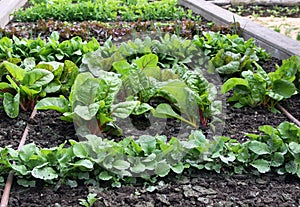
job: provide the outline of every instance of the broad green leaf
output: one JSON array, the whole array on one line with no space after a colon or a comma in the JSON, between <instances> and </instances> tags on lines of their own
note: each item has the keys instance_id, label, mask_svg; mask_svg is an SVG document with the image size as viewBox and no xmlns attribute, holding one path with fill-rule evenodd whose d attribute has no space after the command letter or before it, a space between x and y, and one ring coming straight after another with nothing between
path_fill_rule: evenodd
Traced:
<instances>
[{"instance_id":1,"label":"broad green leaf","mask_svg":"<svg viewBox=\"0 0 300 207\"><path fill-rule=\"evenodd\" d=\"M142 135L141 137L140 135L138 142L141 146L144 152L148 155L152 154L152 153L156 148L156 141L155 137L147 135Z\"/></svg>"},{"instance_id":2,"label":"broad green leaf","mask_svg":"<svg viewBox=\"0 0 300 207\"><path fill-rule=\"evenodd\" d=\"M240 62L238 61L232 61L227 64L219 67L215 69L218 73L223 74L232 74L239 71L240 69Z\"/></svg>"},{"instance_id":3,"label":"broad green leaf","mask_svg":"<svg viewBox=\"0 0 300 207\"><path fill-rule=\"evenodd\" d=\"M227 92L231 90L237 86L240 85L244 86L248 89L250 90L249 88L248 81L244 79L240 78L232 78L228 79L222 86L221 89L221 93L225 94Z\"/></svg>"},{"instance_id":4,"label":"broad green leaf","mask_svg":"<svg viewBox=\"0 0 300 207\"><path fill-rule=\"evenodd\" d=\"M4 89L8 89L13 87L8 83L4 82L0 82L0 91Z\"/></svg>"},{"instance_id":5,"label":"broad green leaf","mask_svg":"<svg viewBox=\"0 0 300 207\"><path fill-rule=\"evenodd\" d=\"M94 103L99 92L98 92L100 88L99 87L99 82L97 79L93 78L88 78L90 79L86 79L79 87L74 90L76 90L74 96L75 94L75 98L74 100L82 104L79 105L82 105L89 106L89 105ZM74 108L77 106L73 106Z\"/></svg>"},{"instance_id":6,"label":"broad green leaf","mask_svg":"<svg viewBox=\"0 0 300 207\"><path fill-rule=\"evenodd\" d=\"M132 114L137 115L139 115L144 114L144 113L153 109L153 107L146 103L141 103L140 105L133 110Z\"/></svg>"},{"instance_id":7,"label":"broad green leaf","mask_svg":"<svg viewBox=\"0 0 300 207\"><path fill-rule=\"evenodd\" d=\"M38 178L44 180L52 180L59 177L58 176L58 175L53 168L49 167L43 167L41 168L35 167L32 171L31 173L33 177Z\"/></svg>"},{"instance_id":8,"label":"broad green leaf","mask_svg":"<svg viewBox=\"0 0 300 207\"><path fill-rule=\"evenodd\" d=\"M43 69L34 69L34 70L27 72L24 76L22 84L27 86L32 89L41 87L49 83L53 80L54 76L50 71Z\"/></svg>"},{"instance_id":9,"label":"broad green leaf","mask_svg":"<svg viewBox=\"0 0 300 207\"><path fill-rule=\"evenodd\" d=\"M21 160L25 162L29 162L32 156L37 153L37 148L35 144L31 143L30 144L24 145L19 152L19 156Z\"/></svg>"},{"instance_id":10,"label":"broad green leaf","mask_svg":"<svg viewBox=\"0 0 300 207\"><path fill-rule=\"evenodd\" d=\"M85 120L90 120L94 117L95 117L99 109L100 105L100 103L98 102L94 102L96 103L93 103L87 106L83 106L79 105L75 106L74 113L78 114L77 115Z\"/></svg>"},{"instance_id":11,"label":"broad green leaf","mask_svg":"<svg viewBox=\"0 0 300 207\"><path fill-rule=\"evenodd\" d=\"M20 99L20 95L18 92L14 97L12 94L8 93L4 93L4 97L3 102L4 109L7 115L11 118L16 118L18 116L19 112Z\"/></svg>"},{"instance_id":12,"label":"broad green leaf","mask_svg":"<svg viewBox=\"0 0 300 207\"><path fill-rule=\"evenodd\" d=\"M23 69L12 63L5 61L3 64L4 66L7 70L12 76L12 77L18 81L22 81L24 77L27 72L25 69Z\"/></svg>"},{"instance_id":13,"label":"broad green leaf","mask_svg":"<svg viewBox=\"0 0 300 207\"><path fill-rule=\"evenodd\" d=\"M126 60L120 60L122 61L115 62L113 63L113 67L117 72L123 76L125 76L125 77L129 75L130 73L131 66L130 65Z\"/></svg>"},{"instance_id":14,"label":"broad green leaf","mask_svg":"<svg viewBox=\"0 0 300 207\"><path fill-rule=\"evenodd\" d=\"M296 161L292 160L290 161L285 164L285 168L288 173L295 174L297 172L298 164L297 165Z\"/></svg>"},{"instance_id":15,"label":"broad green leaf","mask_svg":"<svg viewBox=\"0 0 300 207\"><path fill-rule=\"evenodd\" d=\"M115 116L121 118L126 118L131 114L132 114L135 109L139 106L140 102L138 101L124 101L126 102L122 102L112 105L111 108L113 116Z\"/></svg>"},{"instance_id":16,"label":"broad green leaf","mask_svg":"<svg viewBox=\"0 0 300 207\"><path fill-rule=\"evenodd\" d=\"M277 128L280 134L280 137L287 140L287 142L293 141L298 142L298 138L300 137L300 127L299 127L293 123L292 123L285 121L286 122L282 122Z\"/></svg>"},{"instance_id":17,"label":"broad green leaf","mask_svg":"<svg viewBox=\"0 0 300 207\"><path fill-rule=\"evenodd\" d=\"M83 158L88 158L89 156L89 148L86 144L82 142L79 142L75 144L72 149L73 149L73 152L76 157Z\"/></svg>"},{"instance_id":18,"label":"broad green leaf","mask_svg":"<svg viewBox=\"0 0 300 207\"><path fill-rule=\"evenodd\" d=\"M270 154L268 147L268 145L262 142L261 142L254 140L255 141L250 141L249 146L248 144L249 149L258 155Z\"/></svg>"},{"instance_id":19,"label":"broad green leaf","mask_svg":"<svg viewBox=\"0 0 300 207\"><path fill-rule=\"evenodd\" d=\"M170 171L170 165L164 161L160 161L162 162L158 162L155 168L155 172L158 176L163 177L165 177Z\"/></svg>"},{"instance_id":20,"label":"broad green leaf","mask_svg":"<svg viewBox=\"0 0 300 207\"><path fill-rule=\"evenodd\" d=\"M289 98L296 93L296 88L294 84L293 83L283 79L278 79L280 80L275 80L273 83L272 91L271 92L270 91L268 95L272 98L279 101L283 99L284 98ZM271 93L272 92L274 93Z\"/></svg>"},{"instance_id":21,"label":"broad green leaf","mask_svg":"<svg viewBox=\"0 0 300 207\"><path fill-rule=\"evenodd\" d=\"M48 97L41 100L37 102L36 106L35 104L35 109L40 110L55 110L61 113L64 113L69 111L69 103L67 99L63 96L58 97L60 98L56 97Z\"/></svg>"},{"instance_id":22,"label":"broad green leaf","mask_svg":"<svg viewBox=\"0 0 300 207\"><path fill-rule=\"evenodd\" d=\"M256 160L249 164L252 166L257 169L260 173L265 173L269 171L270 171L270 166L269 162L263 159L260 159Z\"/></svg>"},{"instance_id":23,"label":"broad green leaf","mask_svg":"<svg viewBox=\"0 0 300 207\"><path fill-rule=\"evenodd\" d=\"M113 178L112 175L110 175L107 171L103 171L99 174L98 178L101 180L105 180L105 181L109 180Z\"/></svg>"},{"instance_id":24,"label":"broad green leaf","mask_svg":"<svg viewBox=\"0 0 300 207\"><path fill-rule=\"evenodd\" d=\"M178 162L180 163L175 164L177 165L171 166L172 171L178 174L181 174L183 172L184 168L184 166L182 162Z\"/></svg>"},{"instance_id":25,"label":"broad green leaf","mask_svg":"<svg viewBox=\"0 0 300 207\"><path fill-rule=\"evenodd\" d=\"M73 164L72 165L76 167L79 167L81 169L83 168L84 171L85 169L89 170L93 169L93 164L90 160L86 159L81 159L83 160L80 160L76 162Z\"/></svg>"},{"instance_id":26,"label":"broad green leaf","mask_svg":"<svg viewBox=\"0 0 300 207\"><path fill-rule=\"evenodd\" d=\"M60 82L56 80L56 81L51 82L48 84L47 85L44 89L43 91L47 93L54 93L58 92L61 88L61 86Z\"/></svg>"},{"instance_id":27,"label":"broad green leaf","mask_svg":"<svg viewBox=\"0 0 300 207\"><path fill-rule=\"evenodd\" d=\"M17 164L19 165L13 164L12 163L11 167L13 170L21 175L26 175L30 173L30 171L28 171L25 165L21 165Z\"/></svg>"},{"instance_id":28,"label":"broad green leaf","mask_svg":"<svg viewBox=\"0 0 300 207\"><path fill-rule=\"evenodd\" d=\"M130 168L130 170L134 173L141 173L145 171L146 169L144 164L140 162L136 163L135 163L133 167Z\"/></svg>"},{"instance_id":29,"label":"broad green leaf","mask_svg":"<svg viewBox=\"0 0 300 207\"><path fill-rule=\"evenodd\" d=\"M71 62L73 61L66 60L64 63L63 70L60 79L61 85L62 83L62 88L63 92L65 92L69 91L69 90L73 84L78 74L79 70L75 63Z\"/></svg>"},{"instance_id":30,"label":"broad green leaf","mask_svg":"<svg viewBox=\"0 0 300 207\"><path fill-rule=\"evenodd\" d=\"M158 60L158 56L154 54L147 54L149 55L145 55L140 58L135 60L134 62L137 66L139 69L146 70L156 69L157 67Z\"/></svg>"},{"instance_id":31,"label":"broad green leaf","mask_svg":"<svg viewBox=\"0 0 300 207\"><path fill-rule=\"evenodd\" d=\"M290 144L288 145L291 151L296 154L300 153L300 144L299 144L295 142L290 142L292 143L288 143Z\"/></svg>"},{"instance_id":32,"label":"broad green leaf","mask_svg":"<svg viewBox=\"0 0 300 207\"><path fill-rule=\"evenodd\" d=\"M273 167L277 167L281 166L284 162L284 156L283 154L279 152L275 152L273 156L272 155L271 166Z\"/></svg>"},{"instance_id":33,"label":"broad green leaf","mask_svg":"<svg viewBox=\"0 0 300 207\"><path fill-rule=\"evenodd\" d=\"M112 165L113 167L119 170L125 170L129 168L130 167L130 163L124 160L115 160Z\"/></svg>"}]
</instances>

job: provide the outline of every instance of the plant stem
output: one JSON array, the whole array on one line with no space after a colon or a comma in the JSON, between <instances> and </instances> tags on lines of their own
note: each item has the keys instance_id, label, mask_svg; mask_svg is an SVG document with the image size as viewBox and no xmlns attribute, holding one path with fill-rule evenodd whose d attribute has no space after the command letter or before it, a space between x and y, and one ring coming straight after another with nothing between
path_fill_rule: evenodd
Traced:
<instances>
[{"instance_id":1,"label":"plant stem","mask_svg":"<svg viewBox=\"0 0 300 207\"><path fill-rule=\"evenodd\" d=\"M300 127L300 121L297 119L291 114L283 107L278 103L277 104L277 108L281 111L293 122Z\"/></svg>"}]
</instances>

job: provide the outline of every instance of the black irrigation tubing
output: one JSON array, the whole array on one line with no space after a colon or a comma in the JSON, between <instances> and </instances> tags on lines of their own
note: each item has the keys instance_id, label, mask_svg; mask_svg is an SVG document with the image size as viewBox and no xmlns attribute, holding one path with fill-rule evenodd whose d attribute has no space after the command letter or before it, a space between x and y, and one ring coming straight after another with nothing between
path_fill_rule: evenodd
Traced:
<instances>
[{"instance_id":1,"label":"black irrigation tubing","mask_svg":"<svg viewBox=\"0 0 300 207\"><path fill-rule=\"evenodd\" d=\"M8 205L9 200L9 196L11 188L13 181L14 172L12 171L10 171L4 188L3 194L1 199L1 203L0 207L7 207ZM27 135L28 135L29 128L29 124L28 122L23 132L22 138L21 139L19 143L18 149L17 149L18 151L22 148L25 143ZM37 112L36 110L33 110L31 114L30 119L33 119L35 116Z\"/></svg>"},{"instance_id":2,"label":"black irrigation tubing","mask_svg":"<svg viewBox=\"0 0 300 207\"><path fill-rule=\"evenodd\" d=\"M277 108L282 112L293 122L300 127L300 121L297 119L291 114L282 106L278 103L277 104Z\"/></svg>"}]
</instances>

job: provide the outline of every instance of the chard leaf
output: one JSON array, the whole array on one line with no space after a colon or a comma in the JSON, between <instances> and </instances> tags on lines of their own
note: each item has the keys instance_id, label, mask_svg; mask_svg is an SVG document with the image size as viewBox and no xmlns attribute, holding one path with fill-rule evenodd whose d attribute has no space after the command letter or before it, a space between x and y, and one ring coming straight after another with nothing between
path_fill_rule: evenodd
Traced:
<instances>
[{"instance_id":1,"label":"chard leaf","mask_svg":"<svg viewBox=\"0 0 300 207\"><path fill-rule=\"evenodd\" d=\"M130 167L130 163L124 160L115 160L112 165L113 167L119 170L125 170L129 168Z\"/></svg>"},{"instance_id":2,"label":"chard leaf","mask_svg":"<svg viewBox=\"0 0 300 207\"><path fill-rule=\"evenodd\" d=\"M88 106L93 103L96 99L99 92L99 83L97 79L93 78L88 78L90 79L86 79L80 86L76 86L79 87L74 90L76 90L74 96L74 101L76 101L75 104L83 105ZM74 109L76 108L76 105L73 105Z\"/></svg>"},{"instance_id":3,"label":"chard leaf","mask_svg":"<svg viewBox=\"0 0 300 207\"><path fill-rule=\"evenodd\" d=\"M0 91L4 89L8 89L13 87L8 83L4 82L0 82Z\"/></svg>"},{"instance_id":4,"label":"chard leaf","mask_svg":"<svg viewBox=\"0 0 300 207\"><path fill-rule=\"evenodd\" d=\"M297 171L298 165L295 160L292 160L290 161L285 164L285 168L288 173L295 174Z\"/></svg>"},{"instance_id":5,"label":"chard leaf","mask_svg":"<svg viewBox=\"0 0 300 207\"><path fill-rule=\"evenodd\" d=\"M129 169L134 173L141 173L145 171L146 169L145 165L140 162L136 163L135 164L135 165Z\"/></svg>"},{"instance_id":6,"label":"chard leaf","mask_svg":"<svg viewBox=\"0 0 300 207\"><path fill-rule=\"evenodd\" d=\"M277 128L280 134L280 137L287 140L287 142L293 141L298 142L298 137L300 137L300 128L296 125L293 123L292 123L285 121L286 122L282 122Z\"/></svg>"},{"instance_id":7,"label":"chard leaf","mask_svg":"<svg viewBox=\"0 0 300 207\"><path fill-rule=\"evenodd\" d=\"M232 78L228 79L222 86L221 89L221 93L225 94L227 92L231 90L235 87L239 85L244 86L247 90L251 90L249 88L248 81L244 79L240 78Z\"/></svg>"},{"instance_id":8,"label":"chard leaf","mask_svg":"<svg viewBox=\"0 0 300 207\"><path fill-rule=\"evenodd\" d=\"M11 166L14 171L22 175L26 175L30 173L30 171L28 171L25 165L20 165L12 164Z\"/></svg>"},{"instance_id":9,"label":"chard leaf","mask_svg":"<svg viewBox=\"0 0 300 207\"><path fill-rule=\"evenodd\" d=\"M163 177L165 177L170 171L170 166L167 162L166 164L166 161L161 161L160 163L159 161L155 167L155 172L158 176Z\"/></svg>"},{"instance_id":10,"label":"chard leaf","mask_svg":"<svg viewBox=\"0 0 300 207\"><path fill-rule=\"evenodd\" d=\"M37 102L36 106L35 104L35 109L40 110L53 110L57 111L61 113L64 113L69 111L69 103L67 99L63 96L58 97L60 98L56 97L48 97L41 100Z\"/></svg>"},{"instance_id":11,"label":"chard leaf","mask_svg":"<svg viewBox=\"0 0 300 207\"><path fill-rule=\"evenodd\" d=\"M112 110L112 114L117 117L125 119L126 118L138 107L140 103L139 101L124 101L126 102L121 102L117 104L112 105L111 110Z\"/></svg>"},{"instance_id":12,"label":"chard leaf","mask_svg":"<svg viewBox=\"0 0 300 207\"><path fill-rule=\"evenodd\" d=\"M269 162L263 159L260 159L256 160L249 164L252 166L257 169L260 173L265 173L269 171L270 171L270 166Z\"/></svg>"},{"instance_id":13,"label":"chard leaf","mask_svg":"<svg viewBox=\"0 0 300 207\"><path fill-rule=\"evenodd\" d=\"M62 85L62 91L65 92L69 91L69 90L73 84L78 74L79 69L78 68L75 63L71 62L73 61L66 60L64 63L63 69L62 72L60 79L60 81Z\"/></svg>"},{"instance_id":14,"label":"chard leaf","mask_svg":"<svg viewBox=\"0 0 300 207\"><path fill-rule=\"evenodd\" d=\"M265 143L254 140L255 141L250 141L249 145L249 149L258 155L270 154L268 147L269 146Z\"/></svg>"},{"instance_id":15,"label":"chard leaf","mask_svg":"<svg viewBox=\"0 0 300 207\"><path fill-rule=\"evenodd\" d=\"M120 60L122 61L118 61L113 63L113 67L117 72L123 76L125 76L125 77L129 75L130 73L131 66L130 65L126 60Z\"/></svg>"},{"instance_id":16,"label":"chard leaf","mask_svg":"<svg viewBox=\"0 0 300 207\"><path fill-rule=\"evenodd\" d=\"M139 115L144 114L144 113L153 109L153 107L146 103L141 103L140 105L133 110L132 114L137 115Z\"/></svg>"},{"instance_id":17,"label":"chard leaf","mask_svg":"<svg viewBox=\"0 0 300 207\"><path fill-rule=\"evenodd\" d=\"M25 69L23 69L12 63L5 61L3 64L4 66L7 70L12 76L13 77L18 81L22 81L24 77L27 72Z\"/></svg>"},{"instance_id":18,"label":"chard leaf","mask_svg":"<svg viewBox=\"0 0 300 207\"><path fill-rule=\"evenodd\" d=\"M296 93L296 89L297 90L295 86L292 82L282 79L278 79L280 80L275 80L273 83L272 91L268 92L267 94L272 98L278 101L283 100L281 99L289 98Z\"/></svg>"},{"instance_id":19,"label":"chard leaf","mask_svg":"<svg viewBox=\"0 0 300 207\"><path fill-rule=\"evenodd\" d=\"M27 72L24 76L22 84L27 86L32 89L41 87L49 83L53 80L54 76L52 73L47 70L43 69L34 69L34 70Z\"/></svg>"},{"instance_id":20,"label":"chard leaf","mask_svg":"<svg viewBox=\"0 0 300 207\"><path fill-rule=\"evenodd\" d=\"M18 116L19 112L20 99L20 95L18 92L15 96L9 93L4 93L3 103L4 109L7 115L11 118L16 118Z\"/></svg>"},{"instance_id":21,"label":"chard leaf","mask_svg":"<svg viewBox=\"0 0 300 207\"><path fill-rule=\"evenodd\" d=\"M95 117L98 111L100 106L100 102L97 102L93 103L87 106L83 106L79 105L75 106L74 113L78 114L77 115L85 120L90 120L94 117Z\"/></svg>"},{"instance_id":22,"label":"chard leaf","mask_svg":"<svg viewBox=\"0 0 300 207\"><path fill-rule=\"evenodd\" d=\"M296 154L300 153L300 144L299 144L295 142L290 142L292 143L288 143L290 144L288 145L291 151L295 154Z\"/></svg>"},{"instance_id":23,"label":"chard leaf","mask_svg":"<svg viewBox=\"0 0 300 207\"><path fill-rule=\"evenodd\" d=\"M154 70L158 68L157 64L158 62L158 56L154 54L147 54L149 55L145 55L140 58L135 60L134 62L137 66L139 69L144 70L143 72L149 71L150 70Z\"/></svg>"},{"instance_id":24,"label":"chard leaf","mask_svg":"<svg viewBox=\"0 0 300 207\"><path fill-rule=\"evenodd\" d=\"M80 160L76 162L73 164L72 165L76 167L78 167L84 170L87 170L85 169L89 170L93 169L93 164L90 160L86 159L81 159L83 160Z\"/></svg>"},{"instance_id":25,"label":"chard leaf","mask_svg":"<svg viewBox=\"0 0 300 207\"><path fill-rule=\"evenodd\" d=\"M279 152L275 152L272 158L271 162L271 166L274 167L278 167L282 165L283 163L284 165L284 157L283 153Z\"/></svg>"},{"instance_id":26,"label":"chard leaf","mask_svg":"<svg viewBox=\"0 0 300 207\"><path fill-rule=\"evenodd\" d=\"M106 171L104 171L100 173L98 177L100 180L104 180L105 181L109 180L113 178L112 175L111 175Z\"/></svg>"},{"instance_id":27,"label":"chard leaf","mask_svg":"<svg viewBox=\"0 0 300 207\"><path fill-rule=\"evenodd\" d=\"M51 82L45 87L43 91L47 93L54 93L58 92L61 88L61 86L60 82L56 80L56 81Z\"/></svg>"},{"instance_id":28,"label":"chard leaf","mask_svg":"<svg viewBox=\"0 0 300 207\"><path fill-rule=\"evenodd\" d=\"M146 135L142 135L144 136L140 136L138 142L140 145L145 154L149 155L153 153L152 152L156 149L156 141L155 137ZM146 157L150 159L151 156ZM154 158L155 160L155 157Z\"/></svg>"},{"instance_id":29,"label":"chard leaf","mask_svg":"<svg viewBox=\"0 0 300 207\"><path fill-rule=\"evenodd\" d=\"M177 165L171 166L172 171L178 174L181 174L183 172L184 168L184 166L182 162L178 162L180 163L175 164Z\"/></svg>"},{"instance_id":30,"label":"chard leaf","mask_svg":"<svg viewBox=\"0 0 300 207\"><path fill-rule=\"evenodd\" d=\"M31 173L33 177L38 178L44 180L52 180L59 177L58 176L58 175L53 168L49 167L43 167L41 168L35 167L32 171Z\"/></svg>"},{"instance_id":31,"label":"chard leaf","mask_svg":"<svg viewBox=\"0 0 300 207\"><path fill-rule=\"evenodd\" d=\"M218 73L223 74L232 74L239 71L240 69L240 62L238 61L232 61L227 64L219 67L215 69Z\"/></svg>"}]
</instances>

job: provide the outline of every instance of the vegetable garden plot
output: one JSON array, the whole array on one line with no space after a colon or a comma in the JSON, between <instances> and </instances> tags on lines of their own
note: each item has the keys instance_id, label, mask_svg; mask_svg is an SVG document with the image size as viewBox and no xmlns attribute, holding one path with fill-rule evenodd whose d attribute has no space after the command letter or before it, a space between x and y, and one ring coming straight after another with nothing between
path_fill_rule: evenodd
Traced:
<instances>
[{"instance_id":1,"label":"vegetable garden plot","mask_svg":"<svg viewBox=\"0 0 300 207\"><path fill-rule=\"evenodd\" d=\"M78 38L65 43L58 43L57 32L47 42L41 39L30 41L15 38L14 41L4 41L14 46L9 57L3 56L5 61L1 65L3 88L9 95L3 96L5 114L16 116L14 108L23 102L14 97L23 96L33 98L27 91L38 95L36 109L56 110L60 113L41 112L37 115L47 117L50 113L54 119L48 117L49 126L45 126L41 118L41 127L35 126L39 121L30 120L34 138L46 139L50 136L52 129L61 130L55 136L63 135L62 143L67 139L76 139L66 144L48 146L47 142L39 144L38 140L25 146L19 153L11 148L1 148L3 173L14 168L18 184L38 187L27 189L31 195L37 195L40 199L26 201L14 196L11 200L11 205L29 205L33 203L42 207L46 202L41 202L45 194L51 194L53 186L45 187L46 183L55 184L57 190L52 194L58 200L50 201L49 205L66 205L79 206L78 194L83 193L86 200L81 200L81 205L92 205L93 201L98 200L94 205L117 206L113 199L105 199L116 192L119 196L118 203L123 206L142 205L167 205L171 206L220 204L227 206L242 200L242 204L283 205L294 206L298 201L297 182L290 185L289 180L296 179L298 163L294 160L298 152L297 137L300 129L295 125L284 121L288 120L281 114L271 114L269 110L275 111L275 102L287 99L297 106L298 96L293 96L299 83L298 68L300 60L295 57L287 60L278 68L272 66L272 71L264 72L257 63L265 62L269 55L255 45L253 40L244 41L236 35L224 35L209 32L193 37L192 41L183 39L175 35L167 35L158 40L146 39L115 45L109 40L101 47L98 43L93 53L86 53L85 47L88 43L81 44L69 51L71 55L64 55L59 48L74 43ZM217 71L227 83L223 88L224 92L234 87L236 97L239 93L250 98L248 103L245 98L233 99L241 109L233 110L230 104L230 113L237 113L235 117L245 121L245 112L260 126L257 135L249 134L248 140L241 132L236 142L233 130L251 133L250 129L228 127L230 131L224 131L223 136L208 140L198 127L214 123L212 116L217 110L212 106L215 99L207 96L214 91L209 81L197 70L190 70L188 62L195 59L199 61L213 71ZM145 112L160 117L167 117L173 121L179 120L195 128L184 140L177 132L158 136L146 134L139 137L121 137L121 142L113 139L122 132L115 119L143 115ZM103 139L84 134L89 140L85 142L78 142L77 138L72 136L72 125L57 119L61 115L65 121L80 117L88 122L95 115L98 119L98 134L109 139ZM184 110L183 100L191 94L194 97L202 114L197 122ZM282 198L270 200L264 197L271 194L268 185L277 185L279 181L282 185L281 192ZM272 171L286 176L271 175L275 179L263 174L228 177L228 174L217 175L212 171L232 173L264 173ZM246 189L250 196L237 195L237 191L230 190L226 185L232 186L236 180L240 181L239 193ZM83 97L87 94L81 89L101 87L100 93L93 93L89 102ZM38 45L53 46L48 54L36 48L26 47L34 44L36 40ZM41 84L37 75L32 76L27 72L42 74L43 82L48 81L46 85ZM121 82L126 89L127 95L117 93ZM61 194L62 190L71 190L73 197L67 194L67 201ZM274 86L284 84L289 85L290 90L281 90ZM179 91L184 89L179 98L172 89L173 85ZM142 174L144 181L134 177L133 173ZM142 85L145 90L134 91L136 85ZM65 129L61 126L69 127L69 135L64 136ZM276 116L276 121L270 126L261 126L269 123ZM40 63L41 57L54 61ZM66 62L72 54L77 54L71 62ZM256 185L264 185L267 190L259 190ZM261 88L253 87L258 81L262 83ZM25 190L15 185L14 192ZM119 103L112 101L116 94L124 96L117 96ZM271 198L279 197L277 188ZM230 118L226 120L234 124L235 118ZM295 191L294 195L287 186L292 186ZM90 132L97 128L87 125ZM119 159L130 154L131 159ZM151 176L150 170L155 170L156 176ZM115 192L109 185L120 188ZM27 58L31 54L35 54L35 59ZM287 75L283 72L287 67L290 71ZM16 162L12 165L8 164L7 160ZM177 178L181 180L179 185L175 184ZM144 157L139 161L132 158ZM164 101L158 101L163 94ZM259 88L259 96L254 95ZM113 148L117 156L111 154ZM207 59L202 57L202 53L206 54ZM121 169L122 173L113 174ZM64 185L75 187L73 190ZM244 105L258 106L250 108ZM159 158L164 153L164 159ZM205 126L202 131L206 132Z\"/></svg>"}]
</instances>

